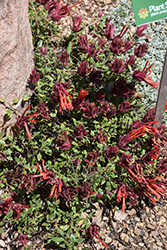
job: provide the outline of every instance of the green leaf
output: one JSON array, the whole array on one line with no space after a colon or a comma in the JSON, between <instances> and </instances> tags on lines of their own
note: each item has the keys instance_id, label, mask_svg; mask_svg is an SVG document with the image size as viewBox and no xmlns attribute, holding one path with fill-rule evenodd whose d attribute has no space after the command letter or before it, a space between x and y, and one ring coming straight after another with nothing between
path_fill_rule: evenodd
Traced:
<instances>
[{"instance_id":1,"label":"green leaf","mask_svg":"<svg viewBox=\"0 0 167 250\"><path fill-rule=\"evenodd\" d=\"M19 99L18 98L14 98L13 103L13 104L17 104L19 101Z\"/></svg>"},{"instance_id":2,"label":"green leaf","mask_svg":"<svg viewBox=\"0 0 167 250\"><path fill-rule=\"evenodd\" d=\"M0 97L0 102L3 103L7 102L4 100L6 99L1 98Z\"/></svg>"},{"instance_id":3,"label":"green leaf","mask_svg":"<svg viewBox=\"0 0 167 250\"><path fill-rule=\"evenodd\" d=\"M28 94L26 94L25 96L24 94L23 101L27 101L28 100L30 95Z\"/></svg>"},{"instance_id":4,"label":"green leaf","mask_svg":"<svg viewBox=\"0 0 167 250\"><path fill-rule=\"evenodd\" d=\"M53 237L52 240L56 243L62 242L66 240L65 239L61 237Z\"/></svg>"},{"instance_id":5,"label":"green leaf","mask_svg":"<svg viewBox=\"0 0 167 250\"><path fill-rule=\"evenodd\" d=\"M1 227L0 229L0 233L4 233L4 231Z\"/></svg>"},{"instance_id":6,"label":"green leaf","mask_svg":"<svg viewBox=\"0 0 167 250\"><path fill-rule=\"evenodd\" d=\"M11 117L13 113L10 109L7 109L6 111L9 118L11 118Z\"/></svg>"},{"instance_id":7,"label":"green leaf","mask_svg":"<svg viewBox=\"0 0 167 250\"><path fill-rule=\"evenodd\" d=\"M80 243L84 241L84 239L83 238L79 238L75 240L76 243Z\"/></svg>"},{"instance_id":8,"label":"green leaf","mask_svg":"<svg viewBox=\"0 0 167 250\"><path fill-rule=\"evenodd\" d=\"M13 215L13 210L9 211L9 213L4 217L4 221L5 220L9 218Z\"/></svg>"},{"instance_id":9,"label":"green leaf","mask_svg":"<svg viewBox=\"0 0 167 250\"><path fill-rule=\"evenodd\" d=\"M40 152L37 156L37 160L40 161L42 157L42 156Z\"/></svg>"},{"instance_id":10,"label":"green leaf","mask_svg":"<svg viewBox=\"0 0 167 250\"><path fill-rule=\"evenodd\" d=\"M71 41L70 41L67 48L67 53L70 54L71 52Z\"/></svg>"}]
</instances>

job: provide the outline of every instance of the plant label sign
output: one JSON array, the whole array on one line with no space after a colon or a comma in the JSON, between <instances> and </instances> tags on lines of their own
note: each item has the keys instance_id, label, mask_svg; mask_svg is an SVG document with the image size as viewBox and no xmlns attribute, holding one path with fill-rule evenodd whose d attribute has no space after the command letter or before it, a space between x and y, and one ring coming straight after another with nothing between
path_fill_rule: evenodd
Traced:
<instances>
[{"instance_id":1,"label":"plant label sign","mask_svg":"<svg viewBox=\"0 0 167 250\"><path fill-rule=\"evenodd\" d=\"M136 25L142 25L147 23L165 18L167 18L167 0L132 0L134 13L135 18L136 22Z\"/></svg>"}]
</instances>

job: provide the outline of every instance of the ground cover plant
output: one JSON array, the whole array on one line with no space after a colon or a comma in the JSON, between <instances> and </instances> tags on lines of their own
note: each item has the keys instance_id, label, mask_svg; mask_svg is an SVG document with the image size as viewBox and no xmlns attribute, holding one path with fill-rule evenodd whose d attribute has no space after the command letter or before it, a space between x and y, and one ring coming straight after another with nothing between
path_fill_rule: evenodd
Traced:
<instances>
[{"instance_id":1,"label":"ground cover plant","mask_svg":"<svg viewBox=\"0 0 167 250\"><path fill-rule=\"evenodd\" d=\"M91 25L82 23L82 16L73 16L69 34L65 36L62 34L61 19L70 14L70 6L64 5L59 2L44 0L30 1L29 11L33 37L35 66L28 81L33 93L30 104L22 114L18 113L16 121L13 127L13 136L1 133L0 147L1 169L1 188L6 190L0 202L1 233L6 222L18 232L20 244L24 245L25 249L32 249L26 244L39 234L43 235L43 240L35 246L44 245L56 249L77 249L78 244L88 238L96 237L107 247L105 243L100 240L99 226L91 222L92 212L86 219L83 214L94 202L107 203L113 206L118 203L123 212L129 206L134 206L142 199L148 199L155 204L157 198L165 197L167 186L167 161L164 154L167 142L166 133L166 128L163 124L159 126L155 120L155 107L143 105L142 95L138 93L138 87L142 80L157 90L159 83L152 80L151 75L152 64L147 60L144 67L140 67L139 61L144 57L148 49L148 43L140 43L140 38L144 36L147 24L136 29L134 34L129 33L129 28L125 23L115 35L115 26L112 22L112 18L105 17L101 11L95 15ZM15 99L7 114L10 117L18 100ZM25 96L24 101L28 100L29 96Z\"/></svg>"}]
</instances>

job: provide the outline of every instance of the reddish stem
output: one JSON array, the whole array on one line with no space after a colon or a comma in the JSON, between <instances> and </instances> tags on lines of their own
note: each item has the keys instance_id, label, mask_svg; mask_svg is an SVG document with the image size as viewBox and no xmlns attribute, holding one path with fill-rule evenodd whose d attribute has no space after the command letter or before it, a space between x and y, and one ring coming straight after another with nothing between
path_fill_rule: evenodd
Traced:
<instances>
[{"instance_id":1,"label":"reddish stem","mask_svg":"<svg viewBox=\"0 0 167 250\"><path fill-rule=\"evenodd\" d=\"M97 237L99 236L95 236L104 246L108 248L108 247L102 240Z\"/></svg>"}]
</instances>

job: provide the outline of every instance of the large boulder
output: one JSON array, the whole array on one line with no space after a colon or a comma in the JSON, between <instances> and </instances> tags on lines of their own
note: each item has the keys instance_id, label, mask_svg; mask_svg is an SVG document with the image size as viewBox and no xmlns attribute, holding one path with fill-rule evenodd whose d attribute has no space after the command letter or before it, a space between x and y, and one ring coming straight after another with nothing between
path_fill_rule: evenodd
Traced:
<instances>
[{"instance_id":1,"label":"large boulder","mask_svg":"<svg viewBox=\"0 0 167 250\"><path fill-rule=\"evenodd\" d=\"M28 14L28 0L0 0L0 96L1 100L0 105L0 126L7 127L15 121L15 115L9 121L6 115L6 110L13 104L13 100L17 98L19 101L17 104L12 106L12 108L18 111L22 111L28 103L23 102L23 97L27 94L31 93L29 86L28 88L27 80L33 68L33 48L31 31ZM1 99L5 100L4 104Z\"/></svg>"}]
</instances>

